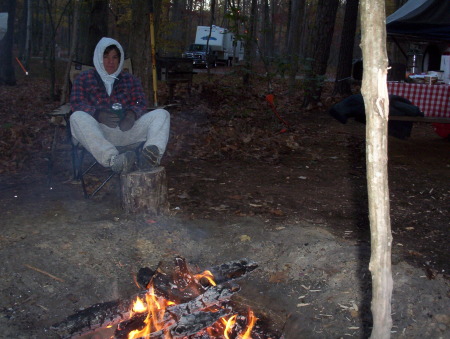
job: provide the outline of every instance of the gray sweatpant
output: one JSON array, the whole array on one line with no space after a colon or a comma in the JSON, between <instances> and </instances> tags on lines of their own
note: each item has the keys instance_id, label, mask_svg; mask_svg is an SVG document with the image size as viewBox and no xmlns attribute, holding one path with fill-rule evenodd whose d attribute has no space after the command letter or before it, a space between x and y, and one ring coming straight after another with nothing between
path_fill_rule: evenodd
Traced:
<instances>
[{"instance_id":1,"label":"gray sweatpant","mask_svg":"<svg viewBox=\"0 0 450 339\"><path fill-rule=\"evenodd\" d=\"M170 116L169 112L163 109L156 109L145 114L138 119L130 130L124 132L118 127L112 128L100 123L88 113L81 111L77 111L72 114L70 118L71 132L75 142L79 142L87 151L91 153L98 162L105 167L109 167L111 158L119 153L115 146L125 146L145 141L144 146L152 145L156 145L159 149L161 157L164 154L169 137L170 121Z\"/></svg>"}]
</instances>

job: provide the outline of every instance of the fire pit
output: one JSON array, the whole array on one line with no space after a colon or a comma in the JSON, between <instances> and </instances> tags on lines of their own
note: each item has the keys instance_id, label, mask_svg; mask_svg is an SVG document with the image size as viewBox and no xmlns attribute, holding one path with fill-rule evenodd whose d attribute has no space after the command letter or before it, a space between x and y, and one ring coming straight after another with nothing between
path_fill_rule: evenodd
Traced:
<instances>
[{"instance_id":1,"label":"fire pit","mask_svg":"<svg viewBox=\"0 0 450 339\"><path fill-rule=\"evenodd\" d=\"M275 338L279 337L261 329L252 310L246 310L230 298L241 289L235 282L257 268L257 264L246 259L230 262L210 268L200 273L193 273L193 269L189 267L184 258L178 256L170 263L160 263L155 270L146 267L139 270L136 277L136 284L143 290L131 298L97 304L72 315L50 328L63 338L74 338L106 328L116 327L112 338L117 339L159 338L163 339L176 338L195 339L222 338L226 339Z\"/></svg>"}]
</instances>

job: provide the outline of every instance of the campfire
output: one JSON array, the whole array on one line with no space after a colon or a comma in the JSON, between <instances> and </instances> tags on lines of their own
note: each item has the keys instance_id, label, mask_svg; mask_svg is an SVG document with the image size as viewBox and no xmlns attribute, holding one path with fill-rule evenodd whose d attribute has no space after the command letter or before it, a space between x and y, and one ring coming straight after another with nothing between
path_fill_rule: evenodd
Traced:
<instances>
[{"instance_id":1,"label":"campfire","mask_svg":"<svg viewBox=\"0 0 450 339\"><path fill-rule=\"evenodd\" d=\"M258 319L252 310L248 309L242 312L242 308L232 301L231 297L241 289L235 282L257 268L256 263L244 259L227 263L207 269L201 273L193 273L183 257L175 257L172 263L160 263L155 270L148 268L141 268L136 277L136 284L143 290L133 297L128 299L112 301L94 305L70 316L60 323L53 325L51 329L64 338L75 338L79 336L106 328L115 327L113 339L142 339L147 338L170 339L182 338L187 339L204 339L213 338L236 339L276 338L258 328Z\"/></svg>"}]
</instances>

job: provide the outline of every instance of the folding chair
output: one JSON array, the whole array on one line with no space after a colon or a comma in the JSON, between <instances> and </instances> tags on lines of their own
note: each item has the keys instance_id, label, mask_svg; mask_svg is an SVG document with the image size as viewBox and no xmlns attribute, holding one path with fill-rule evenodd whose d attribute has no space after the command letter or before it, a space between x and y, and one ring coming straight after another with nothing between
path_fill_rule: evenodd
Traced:
<instances>
[{"instance_id":1,"label":"folding chair","mask_svg":"<svg viewBox=\"0 0 450 339\"><path fill-rule=\"evenodd\" d=\"M71 147L72 169L74 180L80 181L83 191L84 197L88 198L92 197L96 194L117 174L110 169L105 169L105 177L102 179L100 184L89 193L85 179L86 175L90 174L96 165L103 167L94 159L86 165L86 158L89 158L89 152L80 144L74 140L71 134L70 123L70 116L72 112L68 103L66 103L48 115L52 117L63 117L65 121L67 137L70 141ZM77 62L72 62L69 79L69 89L70 91L74 79L83 71L93 68L93 66L87 65ZM49 160L49 177L48 179L49 185L51 184L56 146L58 137L58 126L56 126L53 138ZM139 147L142 147L143 143L139 143L122 147L117 147L120 153L130 150L139 151ZM124 60L124 70L132 73L132 64L130 58Z\"/></svg>"},{"instance_id":2,"label":"folding chair","mask_svg":"<svg viewBox=\"0 0 450 339\"><path fill-rule=\"evenodd\" d=\"M98 163L93 156L90 162L86 164L85 157L87 154L89 157L89 152L80 144L75 142L72 137L72 155L73 175L74 179L81 182L83 193L85 198L90 198L97 194L114 176L119 174L109 168L105 168ZM104 175L100 183L89 193L86 185L85 178L96 166L101 168ZM128 146L116 147L120 154L127 151L135 151L137 157L144 143L145 142L139 142Z\"/></svg>"}]
</instances>

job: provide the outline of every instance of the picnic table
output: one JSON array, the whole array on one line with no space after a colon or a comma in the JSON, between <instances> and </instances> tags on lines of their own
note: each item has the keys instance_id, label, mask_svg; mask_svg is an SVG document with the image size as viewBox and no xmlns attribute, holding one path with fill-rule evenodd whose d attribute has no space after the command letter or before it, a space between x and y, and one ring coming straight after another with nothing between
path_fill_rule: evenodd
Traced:
<instances>
[{"instance_id":1,"label":"picnic table","mask_svg":"<svg viewBox=\"0 0 450 339\"><path fill-rule=\"evenodd\" d=\"M387 85L389 94L397 95L409 100L423 112L425 118L437 118L432 121L439 122L439 118L450 119L450 85L434 85L420 84L396 82L388 82Z\"/></svg>"},{"instance_id":2,"label":"picnic table","mask_svg":"<svg viewBox=\"0 0 450 339\"><path fill-rule=\"evenodd\" d=\"M450 85L444 84L434 85L397 82L388 82L387 85L389 94L392 94L400 96L409 100L424 113L424 117L415 117L403 116L389 117L392 120L423 122L431 122L434 130L439 136L446 138L450 136Z\"/></svg>"}]
</instances>

